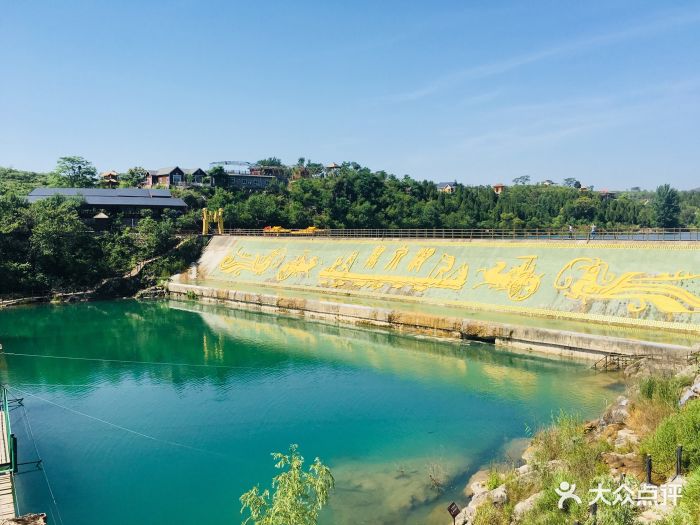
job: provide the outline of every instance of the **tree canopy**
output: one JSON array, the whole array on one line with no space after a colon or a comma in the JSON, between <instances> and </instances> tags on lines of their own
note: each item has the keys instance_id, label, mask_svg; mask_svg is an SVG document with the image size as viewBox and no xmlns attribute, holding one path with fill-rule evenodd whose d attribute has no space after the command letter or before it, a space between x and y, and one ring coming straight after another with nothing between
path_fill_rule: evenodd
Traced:
<instances>
[{"instance_id":1,"label":"tree canopy","mask_svg":"<svg viewBox=\"0 0 700 525\"><path fill-rule=\"evenodd\" d=\"M667 228L674 228L679 226L680 222L681 207L680 198L678 191L674 189L667 183L658 187L655 193L653 202L655 222L658 227Z\"/></svg>"},{"instance_id":2,"label":"tree canopy","mask_svg":"<svg viewBox=\"0 0 700 525\"><path fill-rule=\"evenodd\" d=\"M97 171L95 167L88 161L82 157L76 156L59 157L50 181L51 185L55 185L61 187L93 187L96 181Z\"/></svg>"}]
</instances>

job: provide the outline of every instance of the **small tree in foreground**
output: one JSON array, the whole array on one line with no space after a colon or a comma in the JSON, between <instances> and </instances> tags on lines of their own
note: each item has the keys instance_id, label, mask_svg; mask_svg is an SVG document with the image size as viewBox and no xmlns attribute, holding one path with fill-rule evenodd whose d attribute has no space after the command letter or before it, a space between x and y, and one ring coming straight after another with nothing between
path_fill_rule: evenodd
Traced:
<instances>
[{"instance_id":1,"label":"small tree in foreground","mask_svg":"<svg viewBox=\"0 0 700 525\"><path fill-rule=\"evenodd\" d=\"M241 514L247 511L250 515L242 524L269 525L316 525L320 511L327 501L331 490L334 486L334 479L329 468L322 463L317 456L307 472L302 471L304 459L298 452L298 445L292 444L289 449L289 455L274 452L272 456L277 462L275 467L283 471L272 479L272 488L274 492L270 498L270 490L266 489L261 493L258 485L239 497L242 505Z\"/></svg>"}]
</instances>

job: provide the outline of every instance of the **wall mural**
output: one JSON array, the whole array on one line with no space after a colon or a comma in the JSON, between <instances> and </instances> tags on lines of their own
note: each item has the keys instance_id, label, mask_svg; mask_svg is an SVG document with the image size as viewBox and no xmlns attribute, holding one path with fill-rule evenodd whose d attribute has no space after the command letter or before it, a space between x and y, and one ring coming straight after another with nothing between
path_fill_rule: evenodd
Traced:
<instances>
[{"instance_id":1,"label":"wall mural","mask_svg":"<svg viewBox=\"0 0 700 525\"><path fill-rule=\"evenodd\" d=\"M618 277L610 271L608 263L598 258L579 257L570 261L559 272L554 283L555 289L565 291L564 295L570 299L577 300L584 304L600 300L607 301L611 300L628 301L627 310L631 313L643 312L651 304L662 313L693 313L700 308L700 298L677 285L685 281L700 278L700 274L692 274L688 272L662 273L652 275L641 272L627 272Z\"/></svg>"},{"instance_id":2,"label":"wall mural","mask_svg":"<svg viewBox=\"0 0 700 525\"><path fill-rule=\"evenodd\" d=\"M454 269L456 260L454 256L443 253L427 275L421 276L365 273L352 271L360 252L354 251L347 258L339 257L331 266L320 271L319 276L319 284L336 288L351 287L377 290L384 287L395 289L406 288L419 292L432 288L438 288L454 290L461 290L466 283L468 276L468 264L463 264ZM436 250L432 248L421 248L408 264L408 271L419 272L425 263L434 255ZM409 249L404 245L397 249L383 268L389 271L394 271L402 259L409 253ZM377 263L371 258L378 252L376 247L363 267L367 268L368 263Z\"/></svg>"},{"instance_id":3,"label":"wall mural","mask_svg":"<svg viewBox=\"0 0 700 525\"><path fill-rule=\"evenodd\" d=\"M292 277L303 275L308 278L311 270L316 267L319 261L319 256L314 256L307 259L308 251L304 251L304 254L280 266L276 276L277 281L282 281Z\"/></svg>"},{"instance_id":4,"label":"wall mural","mask_svg":"<svg viewBox=\"0 0 700 525\"><path fill-rule=\"evenodd\" d=\"M278 268L285 258L285 249L275 249L263 256L259 254L253 255L247 254L241 247L234 255L225 257L220 264L219 268L223 272L238 276L244 271L250 272L255 275L263 275L269 268Z\"/></svg>"},{"instance_id":5,"label":"wall mural","mask_svg":"<svg viewBox=\"0 0 700 525\"><path fill-rule=\"evenodd\" d=\"M230 276L255 283L349 291L394 297L424 298L429 301L531 313L566 312L569 317L601 319L615 317L681 322L696 322L690 317L700 312L700 273L677 269L677 265L700 268L700 245L683 248L671 248L631 243L625 246L546 242L515 243L481 242L464 243L456 242L338 240L320 241L228 238L219 241L226 252L219 250L214 267L224 281ZM681 257L668 258L668 249L680 250ZM470 267L479 269L470 274Z\"/></svg>"},{"instance_id":6,"label":"wall mural","mask_svg":"<svg viewBox=\"0 0 700 525\"><path fill-rule=\"evenodd\" d=\"M509 299L513 301L522 301L530 297L537 292L540 286L541 280L544 274L535 274L537 256L535 255L516 257L524 261L522 264L510 268L507 272L503 272L507 265L505 261L499 261L491 268L480 268L477 273L483 274L483 282L474 285L474 289L485 285L489 288L501 291L506 291Z\"/></svg>"}]
</instances>

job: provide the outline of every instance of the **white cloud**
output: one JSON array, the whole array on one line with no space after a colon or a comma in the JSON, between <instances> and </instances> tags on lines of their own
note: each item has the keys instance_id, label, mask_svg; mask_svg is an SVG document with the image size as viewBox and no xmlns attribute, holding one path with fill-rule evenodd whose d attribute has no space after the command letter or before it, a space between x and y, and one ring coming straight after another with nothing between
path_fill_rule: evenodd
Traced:
<instances>
[{"instance_id":1,"label":"white cloud","mask_svg":"<svg viewBox=\"0 0 700 525\"><path fill-rule=\"evenodd\" d=\"M447 89L462 81L484 78L504 73L522 67L552 58L569 55L635 38L639 38L667 31L678 27L696 24L700 21L700 11L694 9L690 11L668 13L651 21L640 23L631 27L613 32L578 39L569 42L565 42L553 47L485 64L474 66L447 74L423 86L413 90L388 96L385 100L398 103L418 100Z\"/></svg>"}]
</instances>

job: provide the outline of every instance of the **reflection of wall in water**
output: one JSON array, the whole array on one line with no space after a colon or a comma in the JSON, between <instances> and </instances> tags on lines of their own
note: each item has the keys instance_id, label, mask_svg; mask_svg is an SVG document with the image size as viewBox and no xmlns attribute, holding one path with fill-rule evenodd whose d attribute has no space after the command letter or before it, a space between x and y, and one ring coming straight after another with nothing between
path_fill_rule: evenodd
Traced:
<instances>
[{"instance_id":1,"label":"reflection of wall in water","mask_svg":"<svg viewBox=\"0 0 700 525\"><path fill-rule=\"evenodd\" d=\"M511 398L521 394L529 398L566 388L568 373L588 374L582 364L556 362L536 357L508 353L483 343L452 343L431 339L397 335L387 332L341 327L319 323L310 323L295 319L207 305L170 301L172 308L196 311L215 334L225 334L229 337L222 342L223 346L241 341L259 342L258 350L264 353L340 363L359 368L367 367L402 378L433 383L436 379L450 385L461 385L468 391L482 391L494 395L493 382L503 387L496 390L498 396ZM596 380L592 373L591 380Z\"/></svg>"}]
</instances>

